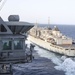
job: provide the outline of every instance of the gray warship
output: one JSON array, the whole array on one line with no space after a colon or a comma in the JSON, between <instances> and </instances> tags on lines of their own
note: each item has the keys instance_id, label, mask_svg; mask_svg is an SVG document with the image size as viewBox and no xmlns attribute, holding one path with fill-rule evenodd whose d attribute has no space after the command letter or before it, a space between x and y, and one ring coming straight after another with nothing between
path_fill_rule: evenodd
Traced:
<instances>
[{"instance_id":1,"label":"gray warship","mask_svg":"<svg viewBox=\"0 0 75 75\"><path fill-rule=\"evenodd\" d=\"M26 63L30 61L31 60L32 62L32 58L31 55L33 55L25 52L29 50L31 52L32 50L31 46L32 47L33 46L31 43L30 48L30 49L27 48L27 43L26 45L25 41L27 37L26 32L27 34L27 31L31 29L34 25L30 23L26 22L19 21L19 19L20 19L18 15L11 15L8 17L8 21L4 21L0 16L0 75L7 75L5 74L9 75L11 74L9 73L13 72L11 70L12 68L12 64L21 63Z\"/></svg>"}]
</instances>

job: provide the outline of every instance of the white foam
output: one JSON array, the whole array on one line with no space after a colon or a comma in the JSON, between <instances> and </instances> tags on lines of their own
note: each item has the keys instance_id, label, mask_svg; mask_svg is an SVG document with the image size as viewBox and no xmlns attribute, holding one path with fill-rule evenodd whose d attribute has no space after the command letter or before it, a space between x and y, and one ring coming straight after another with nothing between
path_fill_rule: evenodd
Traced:
<instances>
[{"instance_id":1,"label":"white foam","mask_svg":"<svg viewBox=\"0 0 75 75\"><path fill-rule=\"evenodd\" d=\"M42 49L37 46L35 48L36 51L37 49L38 53L41 57L45 57L46 58L51 59L52 62L58 66L55 66L55 69L65 71L65 74L68 75L75 75L75 63L71 58L67 58L66 56L59 57L53 53L52 53L48 51L46 51Z\"/></svg>"},{"instance_id":2,"label":"white foam","mask_svg":"<svg viewBox=\"0 0 75 75\"><path fill-rule=\"evenodd\" d=\"M75 75L75 62L70 58L66 58L68 59L65 59L63 63L60 65L59 66L55 66L56 69L58 70L62 70L66 72L66 75Z\"/></svg>"},{"instance_id":3,"label":"white foam","mask_svg":"<svg viewBox=\"0 0 75 75\"><path fill-rule=\"evenodd\" d=\"M52 62L58 65L60 65L62 62L59 57L58 57L53 53L46 50L42 49L37 46L35 47L35 51L36 49L40 57L44 57L50 59L51 59Z\"/></svg>"},{"instance_id":4,"label":"white foam","mask_svg":"<svg viewBox=\"0 0 75 75\"><path fill-rule=\"evenodd\" d=\"M67 57L66 56L62 56L61 59L63 62Z\"/></svg>"},{"instance_id":5,"label":"white foam","mask_svg":"<svg viewBox=\"0 0 75 75\"><path fill-rule=\"evenodd\" d=\"M74 61L70 58L68 58L65 56L60 57L60 56L55 55L55 54L41 48L37 46L34 47L34 48L38 53L40 57L44 57L50 59L51 59L52 62L58 66L55 66L55 69L65 71L65 74L68 75L75 75L75 61ZM29 46L31 42L27 41L26 42Z\"/></svg>"}]
</instances>

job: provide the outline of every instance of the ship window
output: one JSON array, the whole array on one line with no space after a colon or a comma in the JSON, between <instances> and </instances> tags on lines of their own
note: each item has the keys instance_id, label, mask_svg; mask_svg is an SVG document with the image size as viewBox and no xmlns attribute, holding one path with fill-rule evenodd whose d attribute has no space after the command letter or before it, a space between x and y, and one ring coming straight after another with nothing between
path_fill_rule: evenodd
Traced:
<instances>
[{"instance_id":1,"label":"ship window","mask_svg":"<svg viewBox=\"0 0 75 75\"><path fill-rule=\"evenodd\" d=\"M70 49L73 50L75 49Z\"/></svg>"},{"instance_id":2,"label":"ship window","mask_svg":"<svg viewBox=\"0 0 75 75\"><path fill-rule=\"evenodd\" d=\"M67 50L69 49L64 49Z\"/></svg>"},{"instance_id":3,"label":"ship window","mask_svg":"<svg viewBox=\"0 0 75 75\"><path fill-rule=\"evenodd\" d=\"M0 32L7 32L6 28L1 24L0 27Z\"/></svg>"},{"instance_id":4,"label":"ship window","mask_svg":"<svg viewBox=\"0 0 75 75\"><path fill-rule=\"evenodd\" d=\"M19 50L19 49L23 49L23 41L21 40L15 40L14 43L14 49Z\"/></svg>"},{"instance_id":5,"label":"ship window","mask_svg":"<svg viewBox=\"0 0 75 75\"><path fill-rule=\"evenodd\" d=\"M3 50L12 50L12 41L10 40L5 40L1 41L3 42Z\"/></svg>"}]
</instances>

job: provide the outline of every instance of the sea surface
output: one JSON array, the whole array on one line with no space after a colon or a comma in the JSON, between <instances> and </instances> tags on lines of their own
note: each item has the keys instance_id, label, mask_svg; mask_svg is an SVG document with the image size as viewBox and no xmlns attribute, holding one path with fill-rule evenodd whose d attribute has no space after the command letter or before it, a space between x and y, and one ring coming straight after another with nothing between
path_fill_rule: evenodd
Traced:
<instances>
[{"instance_id":1,"label":"sea surface","mask_svg":"<svg viewBox=\"0 0 75 75\"><path fill-rule=\"evenodd\" d=\"M72 58L64 56L65 55L60 55L46 50L41 48L40 47L35 45L34 51L33 52L34 58L32 62L31 63L27 63L21 64L13 65L14 73L14 75L75 75L75 57ZM37 26L45 27L49 27L49 25L52 29L54 26L57 26L62 33L67 36L71 38L75 39L75 26L73 25L52 25L44 24L40 24ZM28 45L29 48L30 46L31 41L30 43L30 41L26 41L26 42Z\"/></svg>"}]
</instances>

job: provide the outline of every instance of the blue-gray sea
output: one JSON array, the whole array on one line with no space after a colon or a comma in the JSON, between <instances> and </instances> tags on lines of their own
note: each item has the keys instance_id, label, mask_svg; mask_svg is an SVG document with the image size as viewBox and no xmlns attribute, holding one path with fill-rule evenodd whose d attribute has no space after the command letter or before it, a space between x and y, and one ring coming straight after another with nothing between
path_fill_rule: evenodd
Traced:
<instances>
[{"instance_id":1,"label":"blue-gray sea","mask_svg":"<svg viewBox=\"0 0 75 75\"><path fill-rule=\"evenodd\" d=\"M40 46L35 46L33 53L34 58L32 62L28 63L18 64L13 66L14 70L14 73L12 74L17 75L68 75L69 72L69 75L70 75L69 71L68 73L63 72L65 71L57 70L55 69L54 66L59 65L61 63L61 59L62 55L57 54L46 50L39 47ZM57 26L61 32L67 36L72 38L75 39L75 25L52 25L44 24L40 24L37 26L45 27L49 27L49 25L52 29L54 26ZM30 45L30 43L31 42L27 41L27 44ZM71 75L74 75L72 72Z\"/></svg>"}]
</instances>

